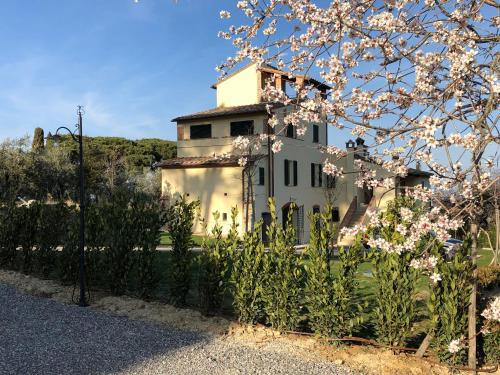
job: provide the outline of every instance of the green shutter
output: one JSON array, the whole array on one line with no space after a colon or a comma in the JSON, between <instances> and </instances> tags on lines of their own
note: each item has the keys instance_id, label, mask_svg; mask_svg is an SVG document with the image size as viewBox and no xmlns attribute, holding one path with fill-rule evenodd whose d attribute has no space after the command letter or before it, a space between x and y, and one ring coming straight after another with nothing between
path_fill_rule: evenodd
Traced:
<instances>
[{"instance_id":1,"label":"green shutter","mask_svg":"<svg viewBox=\"0 0 500 375\"><path fill-rule=\"evenodd\" d=\"M284 175L285 185L288 186L290 185L289 165L289 160L285 159L284 162Z\"/></svg>"},{"instance_id":2,"label":"green shutter","mask_svg":"<svg viewBox=\"0 0 500 375\"><path fill-rule=\"evenodd\" d=\"M315 187L315 169L316 171L315 165L314 163L311 163L311 187Z\"/></svg>"},{"instance_id":3,"label":"green shutter","mask_svg":"<svg viewBox=\"0 0 500 375\"><path fill-rule=\"evenodd\" d=\"M298 162L294 160L293 163L293 186L297 186L298 184Z\"/></svg>"}]
</instances>

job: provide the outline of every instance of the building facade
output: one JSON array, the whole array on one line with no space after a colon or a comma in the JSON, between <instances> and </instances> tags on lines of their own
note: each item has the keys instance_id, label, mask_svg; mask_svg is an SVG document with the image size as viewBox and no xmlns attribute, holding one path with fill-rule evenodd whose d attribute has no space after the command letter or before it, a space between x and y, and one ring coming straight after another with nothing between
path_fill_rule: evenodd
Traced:
<instances>
[{"instance_id":1,"label":"building facade","mask_svg":"<svg viewBox=\"0 0 500 375\"><path fill-rule=\"evenodd\" d=\"M292 223L296 228L298 243L306 243L309 238L309 226L308 213L318 211L329 202L335 207L332 220L340 225L351 225L354 221L362 218L366 209L376 198L390 195L355 187L353 173L336 180L322 172L322 164L326 158L321 149L327 145L328 133L327 123L307 124L308 129L304 136L297 136L295 127L285 125L282 120L289 108L274 103L271 110L280 120L278 125L272 128L268 125L270 103L263 102L262 93L266 81L272 80L273 84L285 90L287 83L313 85L322 93L326 93L329 87L307 77L293 76L268 66L259 67L252 63L213 86L217 93L217 107L204 111L175 118L178 142L177 157L157 164L162 168L162 193L172 200L184 195L190 200L199 200L201 220L195 223L194 233L203 234L205 224L210 229L214 225L213 212L217 211L220 216L219 220L226 232L231 222L231 207L238 207L237 223L241 234L252 228L255 222L262 219L265 225L271 220L267 204L269 196L275 199L278 218L283 223L291 210ZM362 140L358 139L356 143L349 143L347 156L337 163L347 171L355 168L354 158L365 158L367 163L371 163ZM235 149L233 142L238 135L251 138L256 146L250 152ZM271 151L270 134L283 142L282 150L276 154ZM240 159L243 152L248 162L243 166ZM263 241L267 240L263 230Z\"/></svg>"}]
</instances>

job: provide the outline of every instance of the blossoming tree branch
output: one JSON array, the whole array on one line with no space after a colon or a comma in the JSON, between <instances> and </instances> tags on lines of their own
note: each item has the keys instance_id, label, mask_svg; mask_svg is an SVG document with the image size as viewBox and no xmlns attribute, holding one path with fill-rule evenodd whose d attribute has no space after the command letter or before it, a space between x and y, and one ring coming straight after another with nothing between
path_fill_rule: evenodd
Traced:
<instances>
[{"instance_id":1,"label":"blossoming tree branch","mask_svg":"<svg viewBox=\"0 0 500 375\"><path fill-rule=\"evenodd\" d=\"M500 54L498 48L499 5L494 0L462 1L430 0L347 1L281 0L237 1L237 9L223 10L219 15L228 22L228 28L219 33L220 37L230 40L237 52L218 67L223 76L245 61L272 65L290 74L289 78L316 75L332 88L326 95L301 80L296 80L291 94L268 82L264 89L265 100L290 106L283 122L295 126L299 136L306 132L308 123L325 121L331 126L367 139L375 162L383 167L390 177L382 177L360 165L358 185L392 187L394 177L405 177L409 167L418 162L433 173L430 189L419 187L409 190L407 194L421 200L433 202L435 209L419 218L404 212L403 221L415 221L401 224L396 230L411 231L408 241L396 245L387 243L382 239L372 239L371 244L385 251L400 252L413 251L417 239L433 229L439 241L446 241L450 231L464 224L468 225L472 238L472 260L476 257L478 225L486 209L493 201L498 206L498 194L487 194L498 181L498 174L491 173L498 164L500 136L498 126L498 111ZM333 146L325 147L324 173L340 176L347 172L335 167L335 161L345 156L345 151ZM475 287L473 287L469 317L469 365L475 368ZM414 261L414 267L424 268L437 260L427 257ZM280 152L283 143L271 134L274 144L271 151ZM359 227L347 229L352 234L368 229ZM431 274L431 282L438 283L441 275ZM270 125L277 126L278 119L271 116ZM229 25L232 18L237 18L239 25ZM371 224L381 225L374 218ZM455 350L458 340L450 346Z\"/></svg>"}]
</instances>

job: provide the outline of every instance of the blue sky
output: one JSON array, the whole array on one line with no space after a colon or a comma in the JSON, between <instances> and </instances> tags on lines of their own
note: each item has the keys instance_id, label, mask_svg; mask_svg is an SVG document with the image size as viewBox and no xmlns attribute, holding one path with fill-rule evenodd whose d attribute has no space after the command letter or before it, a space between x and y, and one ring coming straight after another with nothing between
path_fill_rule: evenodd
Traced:
<instances>
[{"instance_id":1,"label":"blue sky","mask_svg":"<svg viewBox=\"0 0 500 375\"><path fill-rule=\"evenodd\" d=\"M176 116L213 107L215 103L215 91L209 88L216 81L218 74L213 68L233 52L231 44L217 37L217 32L224 27L219 17L219 10L234 7L234 1L226 0L143 0L136 4L133 0L1 0L0 5L0 130L0 139L20 137L31 133L37 125L47 132L61 125L75 124L76 105L85 105L85 134L122 136L134 139L148 137L175 139L175 129L170 120Z\"/></svg>"}]
</instances>

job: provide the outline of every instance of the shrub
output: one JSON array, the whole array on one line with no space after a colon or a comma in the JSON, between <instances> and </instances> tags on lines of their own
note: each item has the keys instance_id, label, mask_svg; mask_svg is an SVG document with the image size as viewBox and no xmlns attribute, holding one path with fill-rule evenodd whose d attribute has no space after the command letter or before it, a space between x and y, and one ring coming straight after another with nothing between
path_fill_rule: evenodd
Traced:
<instances>
[{"instance_id":1,"label":"shrub","mask_svg":"<svg viewBox=\"0 0 500 375\"><path fill-rule=\"evenodd\" d=\"M289 210L287 221L284 225L278 224L274 200L270 198L269 203L269 208L272 220L268 227L269 251L265 257L263 273L264 280L263 297L264 307L267 319L273 328L282 331L296 329L299 324L301 318L300 311L300 304L302 271L298 257L296 256L294 246L296 242L295 228L291 225L293 206Z\"/></svg>"},{"instance_id":2,"label":"shrub","mask_svg":"<svg viewBox=\"0 0 500 375\"><path fill-rule=\"evenodd\" d=\"M415 305L414 296L416 288L417 272L410 264L415 257L414 253L407 251L403 251L399 254L395 252L390 252L372 247L370 254L374 265L373 275L377 286L376 293L376 305L374 310L375 320L375 328L378 340L386 344L397 346L404 344L410 332L411 326L415 316ZM389 203L387 210L379 215L380 220L387 223L377 233L371 233L372 237L379 237L395 247L404 243L405 238L395 229L397 225L402 223L400 208L405 207L416 213L421 209L412 199L403 197Z\"/></svg>"},{"instance_id":3,"label":"shrub","mask_svg":"<svg viewBox=\"0 0 500 375\"><path fill-rule=\"evenodd\" d=\"M444 254L440 243L433 245L431 252L437 261L434 271L441 275L441 281L432 284L428 306L434 331L439 356L441 360L453 364L460 364L464 362L466 358L466 352L465 347L455 353L450 353L448 347L451 341L458 339L467 332L467 320L471 289L471 282L473 266L468 255L470 248L470 240L466 240L460 247L455 248L453 253Z\"/></svg>"},{"instance_id":4,"label":"shrub","mask_svg":"<svg viewBox=\"0 0 500 375\"><path fill-rule=\"evenodd\" d=\"M37 238L37 226L39 213L41 209L41 204L36 202L25 206L18 207L20 224L18 227L19 233L19 243L22 249L22 264L21 269L23 273L28 274L32 273L33 263L33 256Z\"/></svg>"},{"instance_id":5,"label":"shrub","mask_svg":"<svg viewBox=\"0 0 500 375\"><path fill-rule=\"evenodd\" d=\"M172 259L169 272L169 285L171 301L177 305L185 305L191 282L191 273L190 271L192 254L190 249L192 245L192 229L196 211L199 205L198 200L188 203L184 196L175 202L167 211L167 227L172 239Z\"/></svg>"},{"instance_id":6,"label":"shrub","mask_svg":"<svg viewBox=\"0 0 500 375\"><path fill-rule=\"evenodd\" d=\"M500 287L500 265L489 265L487 266L478 268L477 273L478 280L478 284L481 290L491 290Z\"/></svg>"},{"instance_id":7,"label":"shrub","mask_svg":"<svg viewBox=\"0 0 500 375\"><path fill-rule=\"evenodd\" d=\"M131 269L133 264L134 250L139 233L143 228L138 227L134 219L136 213L133 206L135 197L125 190L116 190L110 194L109 198L102 200L90 209L100 216L102 228L102 268L105 279L105 284L113 294L120 295L124 293L127 289Z\"/></svg>"},{"instance_id":8,"label":"shrub","mask_svg":"<svg viewBox=\"0 0 500 375\"><path fill-rule=\"evenodd\" d=\"M37 267L37 272L44 277L49 277L56 267L57 247L62 245L64 236L66 235L69 212L68 208L61 202L56 204L41 204L38 214L36 236L36 250L35 255Z\"/></svg>"},{"instance_id":9,"label":"shrub","mask_svg":"<svg viewBox=\"0 0 500 375\"><path fill-rule=\"evenodd\" d=\"M15 269L17 265L17 246L20 242L19 241L20 212L14 203L9 203L3 206L0 206L0 266Z\"/></svg>"},{"instance_id":10,"label":"shrub","mask_svg":"<svg viewBox=\"0 0 500 375\"><path fill-rule=\"evenodd\" d=\"M500 323L495 330L491 332L483 334L483 343L484 361L489 364L493 364L495 365L500 364Z\"/></svg>"},{"instance_id":11,"label":"shrub","mask_svg":"<svg viewBox=\"0 0 500 375\"><path fill-rule=\"evenodd\" d=\"M334 230L330 221L332 208L328 207L323 213L310 215L310 243L306 250L307 260L304 266L306 272L305 291L305 303L309 325L314 333L324 337L343 337L351 334L354 327L361 322L360 314L361 306L354 302L356 284L355 279L355 273L362 257L361 245L359 239L349 250L339 247L339 268L336 273L330 267L333 256L333 245Z\"/></svg>"},{"instance_id":12,"label":"shrub","mask_svg":"<svg viewBox=\"0 0 500 375\"><path fill-rule=\"evenodd\" d=\"M228 286L231 273L231 260L237 248L238 242L238 235L236 219L238 213L236 208L233 208L231 214L232 223L228 235L224 238L222 232L222 227L219 223L220 214L216 211L213 215L215 223L209 235L204 238L202 246L202 253L200 259L200 268L198 285L201 307L204 313L214 312L221 309Z\"/></svg>"},{"instance_id":13,"label":"shrub","mask_svg":"<svg viewBox=\"0 0 500 375\"><path fill-rule=\"evenodd\" d=\"M264 244L261 240L262 222L258 222L253 230L245 233L243 239L243 249L234 254L234 267L232 277L232 283L234 290L233 305L239 321L248 324L253 324L259 321L263 316L263 303L262 299L263 287L263 276L265 249Z\"/></svg>"},{"instance_id":14,"label":"shrub","mask_svg":"<svg viewBox=\"0 0 500 375\"><path fill-rule=\"evenodd\" d=\"M74 208L69 209L67 226L67 231L62 241L62 250L58 253L57 269L58 279L64 284L70 285L77 282L79 273L78 263L79 257L79 218L78 211ZM89 268L89 264L87 261L87 269Z\"/></svg>"},{"instance_id":15,"label":"shrub","mask_svg":"<svg viewBox=\"0 0 500 375\"><path fill-rule=\"evenodd\" d=\"M133 213L133 224L138 230L138 236L136 240L138 249L135 253L135 267L137 271L138 291L141 298L147 299L152 297L154 291L158 285L160 278L156 265L157 259L157 247L160 242L160 231L165 223L166 219L165 213L158 201L150 196L143 194L137 194L132 204L131 209Z\"/></svg>"}]
</instances>

